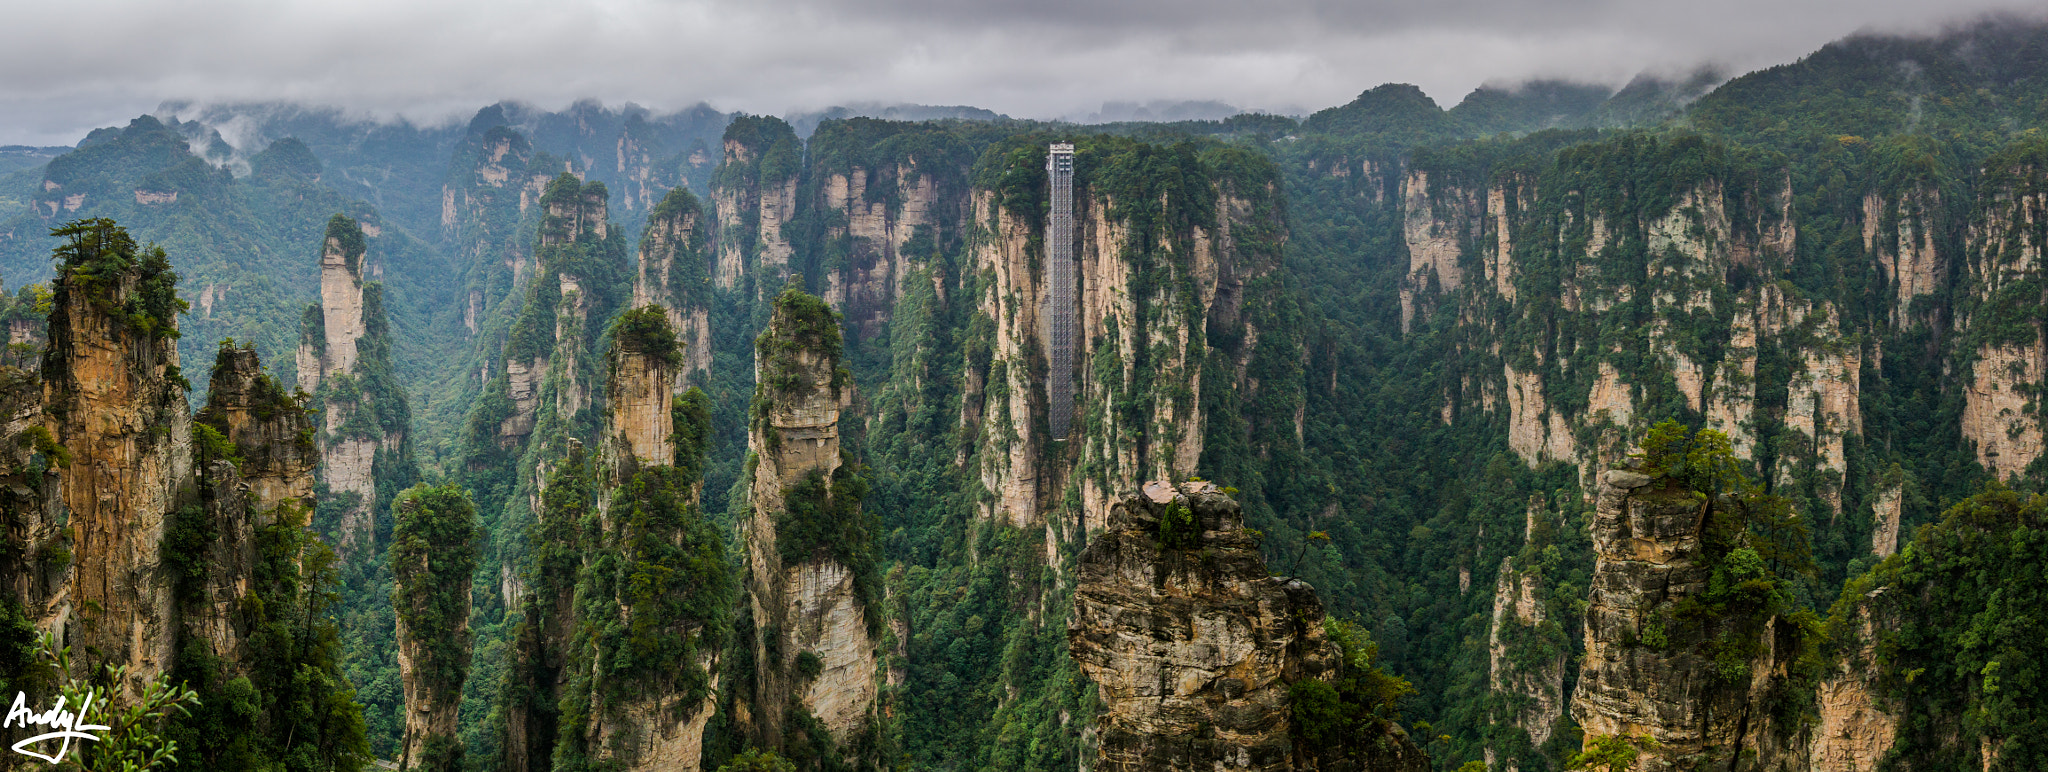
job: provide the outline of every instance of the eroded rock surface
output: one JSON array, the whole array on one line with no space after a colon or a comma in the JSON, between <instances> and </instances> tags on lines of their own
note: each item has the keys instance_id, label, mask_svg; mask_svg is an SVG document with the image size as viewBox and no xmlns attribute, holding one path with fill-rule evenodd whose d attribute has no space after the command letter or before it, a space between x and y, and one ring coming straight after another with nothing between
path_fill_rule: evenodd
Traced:
<instances>
[{"instance_id":1,"label":"eroded rock surface","mask_svg":"<svg viewBox=\"0 0 2048 772\"><path fill-rule=\"evenodd\" d=\"M1080 556L1073 614L1068 625L1069 648L1084 673L1097 684L1105 708L1098 718L1101 742L1098 770L1222 769L1283 770L1311 768L1306 749L1295 748L1288 685L1303 679L1328 679L1343 656L1323 632L1323 608L1313 589L1300 581L1270 575L1236 503L1212 484L1153 482L1112 506L1107 527ZM1350 770L1427 770L1427 759L1395 729L1383 744L1389 752L1345 760Z\"/></svg>"}]
</instances>

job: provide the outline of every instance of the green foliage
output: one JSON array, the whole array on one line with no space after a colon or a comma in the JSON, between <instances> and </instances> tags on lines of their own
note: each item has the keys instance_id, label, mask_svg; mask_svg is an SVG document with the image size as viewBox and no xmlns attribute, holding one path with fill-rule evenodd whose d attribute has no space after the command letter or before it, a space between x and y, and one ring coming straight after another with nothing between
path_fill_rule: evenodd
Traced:
<instances>
[{"instance_id":1,"label":"green foliage","mask_svg":"<svg viewBox=\"0 0 2048 772\"><path fill-rule=\"evenodd\" d=\"M843 378L837 375L842 343L838 313L821 299L793 285L786 287L774 300L774 322L757 338L756 349L762 363L763 377L761 386L779 400L805 396L813 386L801 365L800 356L806 354L826 363L835 373L831 385L836 391Z\"/></svg>"},{"instance_id":2,"label":"green foliage","mask_svg":"<svg viewBox=\"0 0 2048 772\"><path fill-rule=\"evenodd\" d=\"M1897 763L1918 769L2029 769L2048 764L2048 739L2038 708L2048 697L2048 684L2036 664L2048 657L2048 618L2042 614L2048 581L2039 567L2048 562L2048 498L1992 484L1948 509L1939 523L1923 526L1899 552L1845 586L1828 619L1836 650L1856 671L1869 673L1900 715L1898 739L1893 751ZM1874 661L1859 653L1867 645L1874 649ZM1996 754L1996 762L1980 756L1986 750Z\"/></svg>"},{"instance_id":3,"label":"green foliage","mask_svg":"<svg viewBox=\"0 0 2048 772\"><path fill-rule=\"evenodd\" d=\"M1385 672L1377 666L1378 646L1366 631L1348 623L1330 618L1323 623L1324 634L1339 648L1340 660L1337 671L1329 681L1302 679L1289 684L1289 699L1297 750L1330 762L1368 751L1399 719L1399 702L1415 689L1405 680Z\"/></svg>"},{"instance_id":4,"label":"green foliage","mask_svg":"<svg viewBox=\"0 0 2048 772\"><path fill-rule=\"evenodd\" d=\"M422 483L399 494L393 505L395 522L388 560L396 587L392 600L420 653L414 664L423 681L442 693L459 693L468 674L470 655L470 637L465 622L469 616L470 583L475 571L478 549L475 511L466 491L453 483L435 487Z\"/></svg>"},{"instance_id":5,"label":"green foliage","mask_svg":"<svg viewBox=\"0 0 2048 772\"><path fill-rule=\"evenodd\" d=\"M717 772L797 772L797 767L792 763L777 756L773 753L756 750L751 750L736 756L729 762L717 768Z\"/></svg>"},{"instance_id":6,"label":"green foliage","mask_svg":"<svg viewBox=\"0 0 2048 772\"><path fill-rule=\"evenodd\" d=\"M612 324L610 334L623 350L641 353L661 363L664 367L673 368L680 362L681 346L663 308L658 305L651 304L644 307L628 310L618 316Z\"/></svg>"},{"instance_id":7,"label":"green foliage","mask_svg":"<svg viewBox=\"0 0 2048 772\"><path fill-rule=\"evenodd\" d=\"M179 744L168 736L170 723L201 703L197 694L183 685L173 686L168 674L146 684L133 699L126 698L129 683L126 666L107 665L89 681L73 679L69 645L60 645L52 634L43 635L38 652L57 680L57 698L50 699L81 708L78 724L92 723L109 728L94 743L71 746L75 755L65 760L88 772L139 772L176 767Z\"/></svg>"},{"instance_id":8,"label":"green foliage","mask_svg":"<svg viewBox=\"0 0 2048 772\"><path fill-rule=\"evenodd\" d=\"M1566 769L1593 772L1628 772L1635 769L1637 760L1641 751L1654 751L1660 747L1653 737L1646 736L1609 735L1593 737L1587 741L1585 749L1568 760Z\"/></svg>"},{"instance_id":9,"label":"green foliage","mask_svg":"<svg viewBox=\"0 0 2048 772\"><path fill-rule=\"evenodd\" d=\"M253 581L239 609L250 656L240 664L233 679L194 630L183 630L174 676L192 685L203 701L172 732L191 766L210 769L275 769L303 772L351 771L364 768L372 758L356 688L341 674L342 637L334 616L340 600L336 555L303 527L305 514L288 504L270 513L271 523L256 530ZM196 563L210 553L215 534L207 531L196 548L177 544L190 518L206 518L196 506L182 509L165 551ZM178 586L180 602L190 609L210 608L201 579L209 567L203 563L184 569Z\"/></svg>"},{"instance_id":10,"label":"green foliage","mask_svg":"<svg viewBox=\"0 0 2048 772\"><path fill-rule=\"evenodd\" d=\"M74 291L84 293L87 301L131 331L153 340L179 337L175 316L190 307L176 295L177 278L162 248L141 249L123 227L104 217L72 221L50 231L52 237L67 239L52 252L64 281L59 290L60 295ZM131 274L136 286L132 294L121 290ZM65 302L61 296L57 301L60 306Z\"/></svg>"},{"instance_id":11,"label":"green foliage","mask_svg":"<svg viewBox=\"0 0 2048 772\"><path fill-rule=\"evenodd\" d=\"M870 627L875 627L879 598L875 588L876 535L880 524L875 515L861 507L870 490L865 469L849 464L841 466L827 479L823 469L813 468L783 492L785 509L775 515L776 544L783 565L794 566L824 556L846 567L855 577L856 595L870 615Z\"/></svg>"},{"instance_id":12,"label":"green foliage","mask_svg":"<svg viewBox=\"0 0 2048 772\"><path fill-rule=\"evenodd\" d=\"M17 437L17 441L21 447L30 448L45 458L50 466L65 468L70 466L72 457L68 449L58 443L47 427L39 424L24 429Z\"/></svg>"},{"instance_id":13,"label":"green foliage","mask_svg":"<svg viewBox=\"0 0 2048 772\"><path fill-rule=\"evenodd\" d=\"M1166 506L1160 516L1158 528L1160 544L1165 549L1189 549L1199 545L1202 533L1201 526L1191 509L1183 499L1177 498Z\"/></svg>"},{"instance_id":14,"label":"green foliage","mask_svg":"<svg viewBox=\"0 0 2048 772\"><path fill-rule=\"evenodd\" d=\"M195 459L201 467L215 460L226 460L239 466L244 463L235 444L227 439L219 430L205 423L195 422L193 428L193 436Z\"/></svg>"}]
</instances>

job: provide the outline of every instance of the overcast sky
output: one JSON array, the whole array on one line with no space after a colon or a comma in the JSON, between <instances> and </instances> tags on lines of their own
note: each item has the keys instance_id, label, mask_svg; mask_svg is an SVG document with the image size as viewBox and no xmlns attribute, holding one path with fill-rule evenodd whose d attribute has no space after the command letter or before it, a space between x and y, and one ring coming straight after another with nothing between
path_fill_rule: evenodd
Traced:
<instances>
[{"instance_id":1,"label":"overcast sky","mask_svg":"<svg viewBox=\"0 0 2048 772\"><path fill-rule=\"evenodd\" d=\"M1925 32L1996 9L2040 12L2040 4L2005 0L1548 0L994 0L187 0L0 0L0 144L72 144L93 127L120 124L166 100L285 99L429 121L453 120L500 99L518 99L553 108L586 97L672 109L704 100L721 109L780 114L854 102L971 104L1025 118L1091 114L1106 101L1216 100L1247 108L1290 111L1338 105L1384 81L1416 83L1447 108L1479 84L1556 76L1618 84L1644 69L1682 70L1713 61L1737 72L1796 59L1831 40L1860 31Z\"/></svg>"}]
</instances>

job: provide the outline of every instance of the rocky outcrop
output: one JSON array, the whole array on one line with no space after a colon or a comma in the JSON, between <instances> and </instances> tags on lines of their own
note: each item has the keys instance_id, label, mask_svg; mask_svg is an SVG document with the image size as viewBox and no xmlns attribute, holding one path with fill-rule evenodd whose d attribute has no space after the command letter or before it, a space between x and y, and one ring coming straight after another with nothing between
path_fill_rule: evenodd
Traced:
<instances>
[{"instance_id":1,"label":"rocky outcrop","mask_svg":"<svg viewBox=\"0 0 2048 772\"><path fill-rule=\"evenodd\" d=\"M1142 494L1124 497L1112 507L1107 527L1093 538L1080 557L1068 637L1070 650L1085 675L1097 685L1104 709L1098 716L1100 750L1095 768L1108 770L1217 769L1285 770L1319 768L1415 771L1429 769L1426 757L1390 724L1377 753L1350 756L1330 766L1317 767L1310 757L1331 749L1297 747L1289 686L1302 680L1333 678L1344 655L1323 633L1324 610L1313 589L1300 581L1271 575L1258 551L1256 537L1243 527L1240 506L1210 483L1146 482Z\"/></svg>"},{"instance_id":2,"label":"rocky outcrop","mask_svg":"<svg viewBox=\"0 0 2048 772\"><path fill-rule=\"evenodd\" d=\"M784 233L784 226L796 216L802 147L790 125L775 117L740 116L727 127L723 141L723 158L711 189L718 221L713 281L720 289L731 289L752 278L757 294L765 296L779 288L794 250Z\"/></svg>"},{"instance_id":3,"label":"rocky outcrop","mask_svg":"<svg viewBox=\"0 0 2048 772\"><path fill-rule=\"evenodd\" d=\"M410 479L409 410L405 393L397 383L389 357L390 343L380 284L363 280L368 241L358 222L338 214L328 222L321 255L322 301L306 313L298 356L300 388L317 397L323 420L319 439L320 479L342 509L336 534L337 548L346 560L357 559L371 552L380 495L390 495L389 481Z\"/></svg>"},{"instance_id":4,"label":"rocky outcrop","mask_svg":"<svg viewBox=\"0 0 2048 772\"><path fill-rule=\"evenodd\" d=\"M185 635L200 641L217 661L222 683L245 673L247 626L242 606L253 593L260 556L257 532L276 523L299 529L309 524L313 508L314 471L319 460L307 407L264 371L253 349L223 345L212 370L207 403L195 420L213 433L198 443L196 472L205 526L197 532L207 534L199 576L186 577Z\"/></svg>"},{"instance_id":5,"label":"rocky outcrop","mask_svg":"<svg viewBox=\"0 0 2048 772\"><path fill-rule=\"evenodd\" d=\"M210 381L207 404L196 419L220 432L234 447L239 458L238 474L250 488L251 504L258 513L266 513L279 506L288 504L309 511L313 505L313 471L319 460L313 430L298 397L285 392L281 384L264 371L253 348L223 347L218 355Z\"/></svg>"},{"instance_id":6,"label":"rocky outcrop","mask_svg":"<svg viewBox=\"0 0 2048 772\"><path fill-rule=\"evenodd\" d=\"M1835 668L1819 684L1816 699L1818 718L1813 731L1807 768L1816 772L1873 772L1890 751L1899 731L1900 715L1884 698L1877 652L1880 629L1873 623L1873 611L1866 601L1855 606L1853 621L1848 627L1852 640L1836 642L1847 650Z\"/></svg>"},{"instance_id":7,"label":"rocky outcrop","mask_svg":"<svg viewBox=\"0 0 2048 772\"><path fill-rule=\"evenodd\" d=\"M748 494L749 515L742 525L749 573L746 590L755 623L756 682L752 704L759 738L778 748L790 727L783 705L799 706L821 723L842 746L851 743L874 718L880 674L877 642L871 620L881 613L862 592L858 573L873 567L847 563L844 556L863 552L863 545L821 543L818 534L839 526L822 521L859 517L858 502L842 486L840 420L853 395L839 364L841 334L835 313L819 299L788 288L777 300L770 325L757 342L756 393L749 444L755 459Z\"/></svg>"},{"instance_id":8,"label":"rocky outcrop","mask_svg":"<svg viewBox=\"0 0 2048 772\"><path fill-rule=\"evenodd\" d=\"M404 724L399 760L399 769L446 769L462 754L456 722L471 657L471 579L476 567L476 516L465 491L453 485L436 488L420 484L394 499L394 529L390 557L394 591L392 601L396 618L396 656L404 697Z\"/></svg>"},{"instance_id":9,"label":"rocky outcrop","mask_svg":"<svg viewBox=\"0 0 2048 772\"><path fill-rule=\"evenodd\" d=\"M134 687L169 669L175 643L173 599L162 544L182 486L192 479L192 431L174 336L177 309L169 263L161 251L141 252L113 222L99 219L63 248L49 326L50 341L42 372L47 433L68 452L70 464L58 481L64 521L68 517L70 567L49 622L92 661L127 666ZM141 313L109 314L110 309L141 308Z\"/></svg>"},{"instance_id":10,"label":"rocky outcrop","mask_svg":"<svg viewBox=\"0 0 2048 772\"><path fill-rule=\"evenodd\" d=\"M1467 243L1478 239L1485 220L1479 191L1438 179L1433 189L1429 170L1410 170L1402 182L1402 196L1405 210L1403 232L1409 256L1409 267L1400 290L1402 331L1411 331L1418 315L1425 315L1435 295L1456 291L1464 284L1464 269L1460 263ZM1500 269L1502 251L1495 252L1489 266L1490 278L1500 285L1512 287L1512 268ZM1500 229L1500 246L1506 246L1507 231ZM1488 200L1505 204L1505 197L1489 195Z\"/></svg>"},{"instance_id":11,"label":"rocky outcrop","mask_svg":"<svg viewBox=\"0 0 2048 772\"><path fill-rule=\"evenodd\" d=\"M709 318L709 293L710 245L707 236L711 223L696 197L685 187L670 190L650 212L647 229L640 243L638 265L631 304L636 308L658 304L683 343L683 360L669 389L679 394L688 382L705 377L711 368L712 345Z\"/></svg>"},{"instance_id":12,"label":"rocky outcrop","mask_svg":"<svg viewBox=\"0 0 2048 772\"><path fill-rule=\"evenodd\" d=\"M1805 754L1791 727L1778 726L1771 700L1790 663L1777 652L1795 647L1797 632L1767 618L1754 633L1738 626L1719 633L1730 636L1756 635L1758 652L1741 678L1729 681L1707 649L1710 638L1697 621L1679 618L1678 605L1705 592L1713 569L1706 563L1703 542L1708 501L1670 479L1616 468L1601 474L1592 533L1596 558L1585 621L1585 650L1570 710L1587 737L1621 736L1653 738L1659 746L1637 763L1638 770L1656 769L1659 762L1695 758L1721 763L1738 756L1756 759L1763 769Z\"/></svg>"},{"instance_id":13,"label":"rocky outcrop","mask_svg":"<svg viewBox=\"0 0 2048 772\"><path fill-rule=\"evenodd\" d=\"M844 314L848 331L855 339L868 340L880 333L905 293L905 284L939 252L940 245L962 231L968 216L969 155L956 135L930 124L854 118L822 122L809 139L806 205L823 214L805 236L830 251L820 285L824 299Z\"/></svg>"}]
</instances>

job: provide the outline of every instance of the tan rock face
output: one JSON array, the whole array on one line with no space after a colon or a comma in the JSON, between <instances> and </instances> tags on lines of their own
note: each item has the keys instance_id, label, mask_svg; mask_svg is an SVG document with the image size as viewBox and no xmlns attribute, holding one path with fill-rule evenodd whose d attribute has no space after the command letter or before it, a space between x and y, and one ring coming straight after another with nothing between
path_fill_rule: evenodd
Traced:
<instances>
[{"instance_id":1,"label":"tan rock face","mask_svg":"<svg viewBox=\"0 0 2048 772\"><path fill-rule=\"evenodd\" d=\"M513 405L513 413L502 422L498 433L502 441L522 437L532 433L541 395L540 383L547 373L549 365L546 357L536 357L532 361L506 360L505 365L507 380L507 393Z\"/></svg>"},{"instance_id":2,"label":"tan rock face","mask_svg":"<svg viewBox=\"0 0 2048 772\"><path fill-rule=\"evenodd\" d=\"M756 459L749 495L750 515L743 525L749 570L746 590L756 621L755 661L780 664L756 669L754 703L761 736L776 746L783 732L781 708L795 698L844 745L854 739L873 719L878 691L878 647L866 621L870 613L857 594L851 569L821 552L793 565L784 564L775 519L786 511L785 490L815 470L830 478L840 465L839 422L850 392L841 385L836 321L830 318L799 318L796 307L780 303L757 349L757 401L749 445ZM806 684L797 680L798 658L808 652L823 665L819 675ZM835 324L830 334L806 326Z\"/></svg>"},{"instance_id":3,"label":"tan rock face","mask_svg":"<svg viewBox=\"0 0 2048 772\"><path fill-rule=\"evenodd\" d=\"M2030 409L2048 374L2048 345L2038 324L2029 329L1984 329L1996 323L1994 308L2041 304L2040 292L2025 282L2040 280L2044 266L2038 224L2048 220L2048 193L2027 181L2039 177L2038 169L1986 169L1987 176L1997 174L1978 199L1979 218L1971 224L1966 237L1969 276L1965 287L1981 305L1977 317L1963 320L1965 329L1984 332L1986 339L1976 352L1965 396L1962 426L1964 439L1976 443L1979 463L2001 480L2019 474L2043 453L2043 431L2039 409Z\"/></svg>"},{"instance_id":4,"label":"tan rock face","mask_svg":"<svg viewBox=\"0 0 2048 772\"><path fill-rule=\"evenodd\" d=\"M615 348L611 373L607 386L610 414L609 431L624 444L625 450L642 463L667 465L673 463L674 451L669 442L673 427L670 410L672 377L669 366L653 355L619 346Z\"/></svg>"},{"instance_id":5,"label":"tan rock face","mask_svg":"<svg viewBox=\"0 0 2048 772\"><path fill-rule=\"evenodd\" d=\"M717 254L713 280L719 288L733 288L750 271L757 275L757 290L765 297L779 288L794 248L783 235L783 226L796 215L799 179L792 174L780 179L750 179L742 183L718 186L713 192L718 221ZM752 148L732 138L724 142L724 167L750 166L764 149Z\"/></svg>"},{"instance_id":6,"label":"tan rock face","mask_svg":"<svg viewBox=\"0 0 2048 772\"><path fill-rule=\"evenodd\" d=\"M1753 754L1766 769L1804 755L1803 748L1783 736L1770 711L1770 696L1788 667L1775 654L1779 633L1774 621L1762 624L1759 659L1750 663L1748 684L1720 681L1701 632L1675 618L1675 605L1706 590L1711 568L1704 564L1701 538L1706 502L1672 481L1615 468L1601 475L1592 533L1596 559L1586 615L1585 652L1570 710L1589 738L1620 735L1653 737L1661 747L1643 756L1635 769L1654 770L1661 763L1698 756L1726 761L1733 753Z\"/></svg>"},{"instance_id":7,"label":"tan rock face","mask_svg":"<svg viewBox=\"0 0 2048 772\"><path fill-rule=\"evenodd\" d=\"M1102 427L1058 445L1058 459L1046 461L1043 384L1033 378L1044 345L1042 312L1047 295L1043 268L1032 241L1038 225L1012 214L988 191L974 191L970 205L976 235L969 243L971 259L992 278L978 302L979 310L993 325L990 368L970 373L964 421L979 424L980 483L995 496L981 508L984 518L1021 527L1044 523L1075 466L1089 465L1103 474L1079 479L1081 510L1077 526L1088 531L1103 528L1115 491L1133 488L1146 478L1184 478L1192 473L1203 449L1206 418L1197 407L1205 390L1220 386L1204 382L1200 360L1210 352L1206 331L1210 322L1239 323L1247 281L1274 269L1277 255L1247 250L1236 235L1243 230L1274 227L1257 203L1274 190L1219 191L1214 229L1195 227L1186 235L1187 255L1137 255L1127 247L1139 238L1111 214L1115 203L1091 191L1077 189L1075 219L1079 233L1076 362L1114 361L1116 368L1083 367L1077 377L1076 426L1096 419ZM1169 269L1153 279L1147 298L1134 293L1134 278L1149 262ZM1102 407L1125 399L1146 401L1151 409L1135 416ZM1246 326L1246 341L1257 341L1257 329ZM1149 379L1149 393L1131 393ZM1250 343L1240 345L1240 356L1249 357Z\"/></svg>"},{"instance_id":8,"label":"tan rock face","mask_svg":"<svg viewBox=\"0 0 2048 772\"><path fill-rule=\"evenodd\" d=\"M71 619L64 623L75 650L95 652L104 662L128 665L133 687L169 669L175 639L172 597L162 562L161 543L181 485L191 479L191 426L182 388L168 377L179 362L174 338L152 338L98 311L100 303L116 308L138 296L139 271L100 277L101 286L90 288L61 275L50 323L50 361L45 364L44 404L48 406L48 429L72 455L72 467L60 477L60 495L74 538L65 602Z\"/></svg>"},{"instance_id":9,"label":"tan rock face","mask_svg":"<svg viewBox=\"0 0 2048 772\"><path fill-rule=\"evenodd\" d=\"M827 238L850 238L848 264L827 278L834 288L825 298L847 316L847 324L863 339L879 331L879 326L889 320L891 307L901 298L906 278L916 267L902 250L919 228L934 226L934 213L942 209L934 174L920 174L913 158L905 164L886 164L872 170L860 167L827 178L821 192L825 209L845 215L846 225L828 228ZM898 195L870 201L870 183L886 181ZM957 219L960 204L956 199L950 205Z\"/></svg>"},{"instance_id":10,"label":"tan rock face","mask_svg":"<svg viewBox=\"0 0 2048 772\"><path fill-rule=\"evenodd\" d=\"M321 259L321 306L324 317L325 339L319 371L323 377L345 373L353 373L358 359L357 342L365 335L361 269L362 254L348 254L338 239L328 238Z\"/></svg>"},{"instance_id":11,"label":"tan rock face","mask_svg":"<svg viewBox=\"0 0 2048 772\"><path fill-rule=\"evenodd\" d=\"M699 230L699 216L692 197L692 208L679 210L672 216L651 218L640 248L637 275L634 283L632 308L660 305L683 345L683 362L678 372L674 373L670 390L675 393L683 391L692 378L709 372L712 354L708 309L703 303L694 301L695 294L679 296L676 284L688 281L685 276L703 276L708 268L705 240ZM685 265L686 260L697 265Z\"/></svg>"},{"instance_id":12,"label":"tan rock face","mask_svg":"<svg viewBox=\"0 0 2048 772\"><path fill-rule=\"evenodd\" d=\"M1411 330L1415 317L1424 310L1433 294L1431 289L1449 293L1462 286L1464 277L1459 261L1466 242L1476 238L1482 223L1483 208L1477 192L1439 183L1437 190L1432 190L1428 171L1409 171L1402 184L1404 208L1404 236L1409 252L1409 268L1401 290L1403 331Z\"/></svg>"},{"instance_id":13,"label":"tan rock face","mask_svg":"<svg viewBox=\"0 0 2048 772\"><path fill-rule=\"evenodd\" d=\"M823 668L801 693L801 702L839 739L853 738L864 728L878 697L878 661L876 647L868 634L864 611L855 594L853 573L833 561L814 561L785 569L785 584L789 590L788 605L783 617L798 624L789 634L795 651L811 653L819 658Z\"/></svg>"},{"instance_id":14,"label":"tan rock face","mask_svg":"<svg viewBox=\"0 0 2048 772\"><path fill-rule=\"evenodd\" d=\"M1068 634L1070 650L1085 675L1097 685L1104 707L1098 718L1100 749L1097 770L1225 769L1288 770L1306 767L1290 736L1289 684L1302 679L1328 678L1338 666L1339 648L1323 636L1323 609L1312 588L1299 581L1270 575L1236 504L1209 483L1147 483L1148 495L1127 495L1111 508L1109 523L1081 555ZM1427 770L1427 759L1398 733L1390 735L1382 753L1358 760L1357 769ZM1159 524L1170 506L1192 511L1199 547L1162 547Z\"/></svg>"},{"instance_id":15,"label":"tan rock face","mask_svg":"<svg viewBox=\"0 0 2048 772\"><path fill-rule=\"evenodd\" d=\"M1987 346L1979 350L1965 398L1962 425L1963 437L1976 443L1978 462L2000 479L2016 477L2043 452L2043 433L2040 415L2033 407L2036 399L2034 392L2044 380L2043 346L2038 340L2031 345Z\"/></svg>"},{"instance_id":16,"label":"tan rock face","mask_svg":"<svg viewBox=\"0 0 2048 772\"><path fill-rule=\"evenodd\" d=\"M1858 607L1854 628L1857 645L1821 683L1817 692L1818 721L1813 733L1808 768L1817 772L1873 772L1890 749L1897 735L1899 717L1879 696L1877 658L1877 631L1868 606Z\"/></svg>"},{"instance_id":17,"label":"tan rock face","mask_svg":"<svg viewBox=\"0 0 2048 772\"><path fill-rule=\"evenodd\" d=\"M1895 554L1899 546L1900 526L1902 511L1903 492L1900 483L1892 482L1879 487L1873 502L1874 527L1872 534L1872 554L1881 558Z\"/></svg>"},{"instance_id":18,"label":"tan rock face","mask_svg":"<svg viewBox=\"0 0 2048 772\"><path fill-rule=\"evenodd\" d=\"M1550 409L1544 395L1541 376L1536 373L1519 373L1509 364L1504 366L1507 385L1505 394L1510 416L1509 443L1511 449L1533 467L1545 461L1574 459L1577 454L1575 439L1563 416Z\"/></svg>"},{"instance_id":19,"label":"tan rock face","mask_svg":"<svg viewBox=\"0 0 2048 772\"><path fill-rule=\"evenodd\" d=\"M1489 630L1489 683L1494 692L1508 696L1507 704L1519 706L1508 710L1505 723L1527 732L1531 745L1540 747L1547 742L1564 707L1563 685L1566 649L1559 647L1555 656L1529 666L1519 665L1509 649L1518 641L1544 635L1539 628L1545 620L1540 595L1541 577L1537 573L1516 571L1511 558L1503 560L1496 582L1491 626Z\"/></svg>"},{"instance_id":20,"label":"tan rock face","mask_svg":"<svg viewBox=\"0 0 2048 772\"><path fill-rule=\"evenodd\" d=\"M693 709L679 710L672 700L655 699L630 701L615 709L607 710L594 704L592 713L593 746L601 749L601 756L629 772L698 772L702 761L704 732L713 715L711 699ZM700 657L697 667L715 669L715 659L708 653ZM548 762L543 762L519 769L549 769ZM717 680L714 675L712 690L717 690Z\"/></svg>"},{"instance_id":21,"label":"tan rock face","mask_svg":"<svg viewBox=\"0 0 2048 772\"><path fill-rule=\"evenodd\" d=\"M1935 239L1935 220L1941 208L1940 192L1928 186L1908 190L1898 201L1888 201L1873 191L1865 195L1862 208L1865 251L1874 253L1894 296L1891 317L1892 325L1901 327L1926 320L1911 317L1911 306L1914 299L1937 292L1947 280L1947 261L1938 252Z\"/></svg>"},{"instance_id":22,"label":"tan rock face","mask_svg":"<svg viewBox=\"0 0 2048 772\"><path fill-rule=\"evenodd\" d=\"M213 372L206 405L197 420L224 428L223 434L234 443L242 460L237 474L250 489L251 505L259 515L287 502L310 511L313 504L313 472L319 460L308 418L289 394L263 370L253 349L222 350Z\"/></svg>"}]
</instances>

